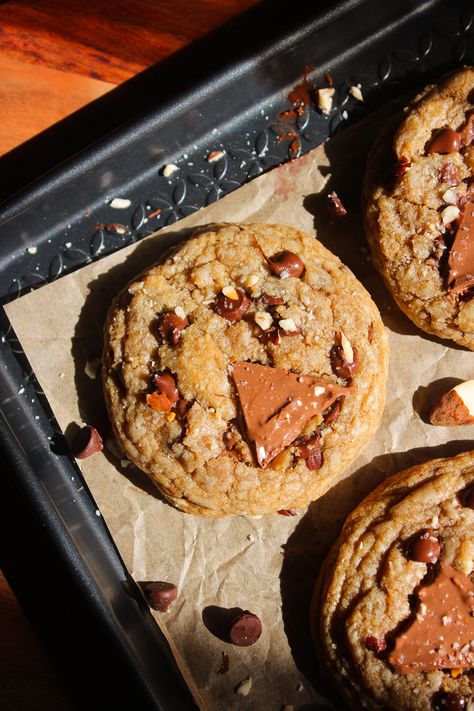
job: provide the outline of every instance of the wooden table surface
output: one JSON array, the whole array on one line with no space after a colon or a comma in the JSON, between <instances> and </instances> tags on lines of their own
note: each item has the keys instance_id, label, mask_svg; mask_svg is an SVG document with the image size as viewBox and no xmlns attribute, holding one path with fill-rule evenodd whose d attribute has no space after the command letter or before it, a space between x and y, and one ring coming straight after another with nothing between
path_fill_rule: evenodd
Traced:
<instances>
[{"instance_id":1,"label":"wooden table surface","mask_svg":"<svg viewBox=\"0 0 474 711\"><path fill-rule=\"evenodd\" d=\"M4 154L127 79L171 54L259 1L255 0L95 0L91 3L83 0L6 0L0 7L0 155ZM40 641L36 636L5 577L0 573L0 706L3 711L27 711L34 709L49 711L73 709L74 703L70 690L64 688Z\"/></svg>"}]
</instances>

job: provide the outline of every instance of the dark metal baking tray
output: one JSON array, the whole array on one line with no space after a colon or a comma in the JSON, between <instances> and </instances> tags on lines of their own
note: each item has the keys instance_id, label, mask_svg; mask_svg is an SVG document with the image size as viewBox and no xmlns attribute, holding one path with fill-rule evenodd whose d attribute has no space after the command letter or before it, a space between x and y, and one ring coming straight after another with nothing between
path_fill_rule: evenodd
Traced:
<instances>
[{"instance_id":1,"label":"dark metal baking tray","mask_svg":"<svg viewBox=\"0 0 474 711\"><path fill-rule=\"evenodd\" d=\"M287 2L265 2L176 56L143 73L0 160L0 199L9 196L0 207L0 297L4 303L188 215L270 168L315 146L394 97L405 95L450 69L474 62L474 11L470 2L461 0L398 1L352 0L337 3L323 2L290 7ZM3 541L1 562L32 618L74 687L77 704L90 708L132 704L134 708L183 709L194 707L166 644L122 562L79 471L64 446L64 441L6 316L2 316L0 348L0 430L2 477L1 490ZM283 125L280 114L292 106L286 98L290 89L301 81L306 66L314 83L324 87L328 71L335 85L334 110L328 118L312 108ZM115 196L130 199L130 207L119 211L108 205ZM168 180L160 172L165 163L174 163L180 168ZM365 101L361 102L347 93L350 86L360 84ZM209 152L222 149L225 156L213 164L206 161ZM119 223L127 229L118 232L109 225ZM281 140L286 129L293 140Z\"/></svg>"}]
</instances>

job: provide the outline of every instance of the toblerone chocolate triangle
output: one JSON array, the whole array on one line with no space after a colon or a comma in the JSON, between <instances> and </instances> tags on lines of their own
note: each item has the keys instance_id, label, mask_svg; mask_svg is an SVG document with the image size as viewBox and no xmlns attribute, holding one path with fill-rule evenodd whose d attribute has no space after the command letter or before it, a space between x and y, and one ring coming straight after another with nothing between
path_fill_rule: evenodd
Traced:
<instances>
[{"instance_id":1,"label":"toblerone chocolate triangle","mask_svg":"<svg viewBox=\"0 0 474 711\"><path fill-rule=\"evenodd\" d=\"M258 464L264 468L285 448L299 436L306 424L313 416L326 410L335 400L351 391L351 387L342 387L327 379L294 373L283 369L240 361L232 364L232 375L236 386L249 441L254 442Z\"/></svg>"},{"instance_id":2,"label":"toblerone chocolate triangle","mask_svg":"<svg viewBox=\"0 0 474 711\"><path fill-rule=\"evenodd\" d=\"M421 588L418 593L420 604L412 623L405 631L397 636L394 649L389 653L388 660L398 673L403 674L441 669L474 668L474 586L469 577L448 565L442 564L439 573L433 582Z\"/></svg>"}]
</instances>

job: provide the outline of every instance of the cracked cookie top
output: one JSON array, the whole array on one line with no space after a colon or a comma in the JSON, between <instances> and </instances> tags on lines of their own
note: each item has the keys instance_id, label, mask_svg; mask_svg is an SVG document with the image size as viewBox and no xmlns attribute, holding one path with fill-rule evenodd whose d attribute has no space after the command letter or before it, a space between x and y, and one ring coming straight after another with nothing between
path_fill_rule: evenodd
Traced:
<instances>
[{"instance_id":1,"label":"cracked cookie top","mask_svg":"<svg viewBox=\"0 0 474 711\"><path fill-rule=\"evenodd\" d=\"M106 325L103 364L104 393L115 434L127 457L150 476L165 499L182 510L203 515L244 514L254 515L303 506L324 493L351 463L374 432L384 404L388 354L385 332L377 309L364 288L340 261L311 236L281 225L222 225L203 228L163 261L135 279L119 295L110 309ZM246 387L245 376L236 383L235 368L256 378L260 386ZM260 457L255 444L269 441L268 451Z\"/></svg>"}]
</instances>

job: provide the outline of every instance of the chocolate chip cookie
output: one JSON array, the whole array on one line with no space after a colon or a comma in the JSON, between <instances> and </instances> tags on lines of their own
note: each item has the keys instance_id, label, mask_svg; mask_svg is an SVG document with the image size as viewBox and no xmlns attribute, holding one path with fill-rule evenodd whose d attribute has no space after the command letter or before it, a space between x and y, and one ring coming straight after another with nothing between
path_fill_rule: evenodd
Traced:
<instances>
[{"instance_id":1,"label":"chocolate chip cookie","mask_svg":"<svg viewBox=\"0 0 474 711\"><path fill-rule=\"evenodd\" d=\"M369 156L365 185L365 214L366 232L374 262L399 306L416 325L428 332L474 349L474 188L472 184L474 164L474 69L466 68L441 80L438 85L427 87L410 105L395 130L387 126L378 137Z\"/></svg>"},{"instance_id":2,"label":"chocolate chip cookie","mask_svg":"<svg viewBox=\"0 0 474 711\"><path fill-rule=\"evenodd\" d=\"M231 514L255 515L304 506L327 491L367 443L377 427L384 404L388 361L387 339L377 308L351 272L312 236L281 225L222 225L203 228L164 261L135 279L119 295L110 309L105 329L103 376L105 397L115 434L126 456L151 477L164 498L182 511L208 516Z\"/></svg>"},{"instance_id":3,"label":"chocolate chip cookie","mask_svg":"<svg viewBox=\"0 0 474 711\"><path fill-rule=\"evenodd\" d=\"M474 583L474 451L456 457L433 460L390 477L362 502L348 518L321 571L314 593L311 615L315 644L322 663L352 708L422 711L449 709L467 709L469 702L474 703Z\"/></svg>"}]
</instances>

